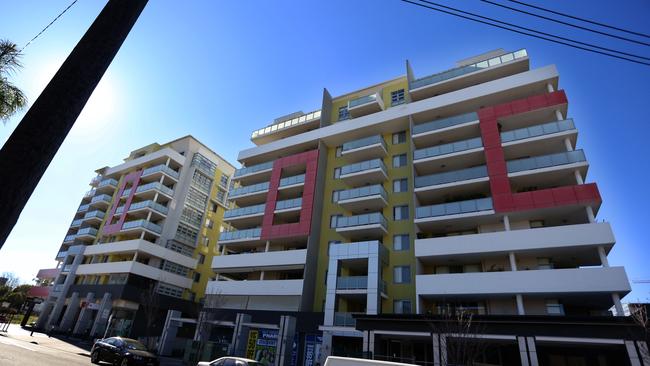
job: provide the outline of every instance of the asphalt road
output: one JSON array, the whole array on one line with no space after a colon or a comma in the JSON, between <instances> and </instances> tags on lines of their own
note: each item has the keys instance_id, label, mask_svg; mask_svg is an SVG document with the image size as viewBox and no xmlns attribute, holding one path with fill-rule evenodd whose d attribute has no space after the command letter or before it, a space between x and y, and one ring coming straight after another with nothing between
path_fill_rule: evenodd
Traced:
<instances>
[{"instance_id":1,"label":"asphalt road","mask_svg":"<svg viewBox=\"0 0 650 366\"><path fill-rule=\"evenodd\" d=\"M38 344L33 344L26 341L0 336L0 366L36 366L40 365L67 366L77 366L82 365L87 366L91 365L89 357L70 351L63 350Z\"/></svg>"}]
</instances>

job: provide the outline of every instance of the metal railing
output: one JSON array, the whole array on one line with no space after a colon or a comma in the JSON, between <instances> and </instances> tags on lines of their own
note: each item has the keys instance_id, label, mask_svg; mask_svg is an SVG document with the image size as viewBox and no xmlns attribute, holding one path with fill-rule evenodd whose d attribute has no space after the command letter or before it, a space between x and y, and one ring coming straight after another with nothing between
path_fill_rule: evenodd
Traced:
<instances>
[{"instance_id":1,"label":"metal railing","mask_svg":"<svg viewBox=\"0 0 650 366\"><path fill-rule=\"evenodd\" d=\"M469 139L430 147L416 150L413 153L415 160L438 156L459 152L478 148L482 147L482 140L480 137Z\"/></svg>"},{"instance_id":2,"label":"metal railing","mask_svg":"<svg viewBox=\"0 0 650 366\"><path fill-rule=\"evenodd\" d=\"M372 169L381 168L386 173L386 167L384 163L381 159L373 159L371 160L363 161L358 163L346 165L341 167L340 174L341 176L346 174L350 174Z\"/></svg>"},{"instance_id":3,"label":"metal railing","mask_svg":"<svg viewBox=\"0 0 650 366\"><path fill-rule=\"evenodd\" d=\"M155 233L160 234L162 230L161 226L153 223L144 219L140 219L140 220L129 221L124 223L122 227L122 230L126 230L134 228L143 228L154 232Z\"/></svg>"},{"instance_id":4,"label":"metal railing","mask_svg":"<svg viewBox=\"0 0 650 366\"><path fill-rule=\"evenodd\" d=\"M231 190L228 196L230 199L234 198L248 194L265 191L269 189L269 182L261 182L263 183L252 184L254 185L245 186L237 188Z\"/></svg>"},{"instance_id":5,"label":"metal railing","mask_svg":"<svg viewBox=\"0 0 650 366\"><path fill-rule=\"evenodd\" d=\"M477 112L471 112L469 113L463 114L436 120L431 121L419 124L413 126L412 135L415 135L423 133L437 130L449 127L466 123L479 120Z\"/></svg>"},{"instance_id":6,"label":"metal railing","mask_svg":"<svg viewBox=\"0 0 650 366\"><path fill-rule=\"evenodd\" d=\"M467 180L487 177L488 175L487 166L484 165L480 166L447 172L439 173L423 176L414 177L414 184L415 188L419 188Z\"/></svg>"},{"instance_id":7,"label":"metal railing","mask_svg":"<svg viewBox=\"0 0 650 366\"><path fill-rule=\"evenodd\" d=\"M581 150L574 150L565 152L540 156L528 158L506 161L508 173L511 173L523 171L563 165L586 161L585 153Z\"/></svg>"},{"instance_id":8,"label":"metal railing","mask_svg":"<svg viewBox=\"0 0 650 366\"><path fill-rule=\"evenodd\" d=\"M284 200L280 201L277 201L276 204L275 210L282 210L294 208L298 208L302 206L302 198L295 198L293 199Z\"/></svg>"},{"instance_id":9,"label":"metal railing","mask_svg":"<svg viewBox=\"0 0 650 366\"><path fill-rule=\"evenodd\" d=\"M321 110L318 110L292 119L271 125L257 130L252 133L251 138L252 139L265 135L271 134L291 127L309 122L313 120L320 119L321 114Z\"/></svg>"},{"instance_id":10,"label":"metal railing","mask_svg":"<svg viewBox=\"0 0 650 366\"><path fill-rule=\"evenodd\" d=\"M386 145L384 140L381 135L375 135L367 137L347 142L342 145L342 151L344 152L368 146L377 144L381 144L386 149Z\"/></svg>"},{"instance_id":11,"label":"metal railing","mask_svg":"<svg viewBox=\"0 0 650 366\"><path fill-rule=\"evenodd\" d=\"M272 161L271 161L259 164L248 167L242 168L235 170L234 177L239 177L245 175L250 174L261 171L272 169L273 167L274 162Z\"/></svg>"},{"instance_id":12,"label":"metal railing","mask_svg":"<svg viewBox=\"0 0 650 366\"><path fill-rule=\"evenodd\" d=\"M493 206L491 198L480 198L482 199L477 199L439 204L434 205L417 207L416 210L416 218L425 218L434 217L467 213L484 211L493 209Z\"/></svg>"},{"instance_id":13,"label":"metal railing","mask_svg":"<svg viewBox=\"0 0 650 366\"><path fill-rule=\"evenodd\" d=\"M161 171L166 174L176 179L180 178L179 177L179 172L175 171L170 167L165 165L166 164L161 164L151 167L150 167L144 170L142 174L143 177L147 175L155 173Z\"/></svg>"},{"instance_id":14,"label":"metal railing","mask_svg":"<svg viewBox=\"0 0 650 366\"><path fill-rule=\"evenodd\" d=\"M546 135L574 129L576 128L572 119L566 119L568 120L557 121L528 127L504 132L500 133L501 141L502 143L524 139L533 137Z\"/></svg>"},{"instance_id":15,"label":"metal railing","mask_svg":"<svg viewBox=\"0 0 650 366\"><path fill-rule=\"evenodd\" d=\"M222 232L219 237L219 241L236 240L242 239L257 238L261 236L261 228L254 228L252 229L240 230L228 231Z\"/></svg>"},{"instance_id":16,"label":"metal railing","mask_svg":"<svg viewBox=\"0 0 650 366\"><path fill-rule=\"evenodd\" d=\"M352 216L341 216L336 219L336 228L343 228L357 226L376 224L381 224L385 229L387 226L387 222L384 216L378 212L374 212L376 213L371 213Z\"/></svg>"},{"instance_id":17,"label":"metal railing","mask_svg":"<svg viewBox=\"0 0 650 366\"><path fill-rule=\"evenodd\" d=\"M227 210L222 217L226 218L230 218L250 215L264 213L266 204L260 204L256 205Z\"/></svg>"},{"instance_id":18,"label":"metal railing","mask_svg":"<svg viewBox=\"0 0 650 366\"><path fill-rule=\"evenodd\" d=\"M525 49L522 49L517 51L509 53L472 64L452 69L446 71L421 78L410 82L410 90L437 83L451 79L460 76L472 73L478 71L520 58L526 57L527 53Z\"/></svg>"},{"instance_id":19,"label":"metal railing","mask_svg":"<svg viewBox=\"0 0 650 366\"><path fill-rule=\"evenodd\" d=\"M336 201L338 202L346 200L353 199L370 196L379 195L386 200L388 200L386 192L384 188L381 184L377 184L346 190L340 191L338 194L338 198Z\"/></svg>"},{"instance_id":20,"label":"metal railing","mask_svg":"<svg viewBox=\"0 0 650 366\"><path fill-rule=\"evenodd\" d=\"M288 186L296 184L300 184L305 182L305 174L301 174L297 175L283 178L280 179L279 186L280 187Z\"/></svg>"}]
</instances>

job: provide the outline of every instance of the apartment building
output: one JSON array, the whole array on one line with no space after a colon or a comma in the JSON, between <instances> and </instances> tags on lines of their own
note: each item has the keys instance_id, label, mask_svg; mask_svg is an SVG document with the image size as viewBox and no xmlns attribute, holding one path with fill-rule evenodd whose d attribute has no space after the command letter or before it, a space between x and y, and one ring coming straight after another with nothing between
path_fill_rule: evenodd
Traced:
<instances>
[{"instance_id":1,"label":"apartment building","mask_svg":"<svg viewBox=\"0 0 650 366\"><path fill-rule=\"evenodd\" d=\"M620 300L631 288L623 267L609 265L607 256L616 242L610 224L596 219L602 201L597 184L587 180L589 163L578 141L577 125L589 123L570 119L567 94L560 87L558 71L554 65L532 68L527 50L497 50L459 61L453 69L417 78L407 60L404 75L334 98L325 88L320 109L308 113L298 112L279 118L250 136L255 146L241 151L238 158L243 167L234 172L229 198L233 205L224 215L226 230L219 235L220 256L212 258L215 280L208 282L205 315L229 353L252 357L262 347L272 347L278 365L322 364L326 355L351 355L439 365L448 363L447 345L457 341L458 334L436 328L440 321L458 314L472 314L487 325L479 338L491 343L491 350L484 363L529 365L552 364L574 358L603 365L616 364L624 359L637 366L645 345L624 315ZM197 335L193 338L216 341L210 334ZM183 321L178 313L167 320Z\"/></svg>"},{"instance_id":2,"label":"apartment building","mask_svg":"<svg viewBox=\"0 0 650 366\"><path fill-rule=\"evenodd\" d=\"M36 325L41 328L60 330L93 337L102 336L109 324L109 334L127 336L160 335L167 310L179 310L190 314L204 298L206 285L212 274L211 263L216 251L216 244L227 202L226 195L235 167L190 135L164 144L155 143L135 150L119 165L100 168L90 183L91 189L83 196L56 256L57 268L50 272L56 275ZM153 324L145 324L147 318L154 319Z\"/></svg>"}]
</instances>

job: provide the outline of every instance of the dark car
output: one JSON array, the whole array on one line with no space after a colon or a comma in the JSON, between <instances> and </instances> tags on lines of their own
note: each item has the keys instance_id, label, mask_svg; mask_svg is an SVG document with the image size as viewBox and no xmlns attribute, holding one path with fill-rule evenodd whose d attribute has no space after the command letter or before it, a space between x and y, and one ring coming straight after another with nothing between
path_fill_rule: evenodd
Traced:
<instances>
[{"instance_id":1,"label":"dark car","mask_svg":"<svg viewBox=\"0 0 650 366\"><path fill-rule=\"evenodd\" d=\"M133 339L118 337L112 337L99 340L94 344L91 353L91 362L97 364L103 361L116 365L125 366L137 365L152 366L159 366L159 361L156 355L148 351L143 344Z\"/></svg>"}]
</instances>

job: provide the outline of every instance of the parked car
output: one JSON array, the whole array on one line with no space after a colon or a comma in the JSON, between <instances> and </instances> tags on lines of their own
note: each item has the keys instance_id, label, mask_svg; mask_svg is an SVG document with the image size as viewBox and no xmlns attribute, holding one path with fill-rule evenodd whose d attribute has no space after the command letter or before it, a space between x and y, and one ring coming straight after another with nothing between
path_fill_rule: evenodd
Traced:
<instances>
[{"instance_id":1,"label":"parked car","mask_svg":"<svg viewBox=\"0 0 650 366\"><path fill-rule=\"evenodd\" d=\"M222 357L212 361L203 361L198 363L197 366L264 366L263 364L255 360L237 357Z\"/></svg>"},{"instance_id":2,"label":"parked car","mask_svg":"<svg viewBox=\"0 0 650 366\"><path fill-rule=\"evenodd\" d=\"M365 359L343 357L333 356L328 356L325 362L324 366L369 366L373 365L392 366L415 366L417 365L377 360Z\"/></svg>"},{"instance_id":3,"label":"parked car","mask_svg":"<svg viewBox=\"0 0 650 366\"><path fill-rule=\"evenodd\" d=\"M138 341L133 339L118 337L111 337L96 341L93 346L91 352L91 363L98 364L103 361L116 365L125 366L139 365L146 366L159 366L159 360L156 355L148 351L146 347Z\"/></svg>"}]
</instances>

